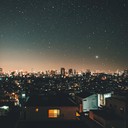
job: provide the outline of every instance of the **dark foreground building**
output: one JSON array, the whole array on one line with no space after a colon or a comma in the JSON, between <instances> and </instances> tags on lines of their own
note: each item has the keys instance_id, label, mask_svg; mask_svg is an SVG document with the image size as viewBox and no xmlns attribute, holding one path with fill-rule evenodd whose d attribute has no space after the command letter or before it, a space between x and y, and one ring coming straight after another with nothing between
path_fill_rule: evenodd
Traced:
<instances>
[{"instance_id":1,"label":"dark foreground building","mask_svg":"<svg viewBox=\"0 0 128 128\"><path fill-rule=\"evenodd\" d=\"M22 121L18 123L16 127L17 128L90 128L83 123L84 122L78 121L42 121L36 122L38 121L34 122L26 121L25 122L23 121L22 123Z\"/></svg>"},{"instance_id":2,"label":"dark foreground building","mask_svg":"<svg viewBox=\"0 0 128 128\"><path fill-rule=\"evenodd\" d=\"M56 95L58 96L46 96L40 95L38 96L33 96L29 98L21 115L22 115L21 118L22 120L31 121L36 121L53 120L76 120L77 118L77 113L78 109L77 106L73 100L68 97L64 96Z\"/></svg>"},{"instance_id":3,"label":"dark foreground building","mask_svg":"<svg viewBox=\"0 0 128 128\"><path fill-rule=\"evenodd\" d=\"M50 127L57 128L69 128L67 127L74 128L89 128L84 123L79 120L78 119L78 112L77 114L78 109L76 104L71 98L64 96L57 95L55 96L44 96L40 95L38 96L33 96L29 98L23 111L22 111L20 120L17 122L16 127L17 128L36 128L34 127L43 128L52 128Z\"/></svg>"}]
</instances>

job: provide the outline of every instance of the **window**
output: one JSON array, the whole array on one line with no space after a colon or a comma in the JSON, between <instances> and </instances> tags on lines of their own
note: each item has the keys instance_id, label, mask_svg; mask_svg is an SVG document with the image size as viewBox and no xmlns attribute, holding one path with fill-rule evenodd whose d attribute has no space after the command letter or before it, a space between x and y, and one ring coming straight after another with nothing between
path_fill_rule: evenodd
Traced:
<instances>
[{"instance_id":1,"label":"window","mask_svg":"<svg viewBox=\"0 0 128 128\"><path fill-rule=\"evenodd\" d=\"M58 109L52 109L48 110L48 117L51 118L58 118L60 115L60 110Z\"/></svg>"}]
</instances>

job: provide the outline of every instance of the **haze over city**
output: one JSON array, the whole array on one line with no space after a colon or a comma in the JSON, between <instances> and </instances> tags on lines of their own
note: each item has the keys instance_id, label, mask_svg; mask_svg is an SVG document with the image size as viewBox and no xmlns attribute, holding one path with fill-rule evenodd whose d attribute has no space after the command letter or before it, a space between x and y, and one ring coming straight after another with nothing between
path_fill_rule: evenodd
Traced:
<instances>
[{"instance_id":1,"label":"haze over city","mask_svg":"<svg viewBox=\"0 0 128 128\"><path fill-rule=\"evenodd\" d=\"M118 70L123 70L127 68L128 59L128 49L127 51L128 43L128 35L127 37L128 29L128 19L127 15L128 9L127 0L121 0L117 1L113 0L100 0L96 1L84 0L42 0L2 0L0 6L0 66L5 72L9 71L18 70L30 71L33 69L37 71L42 71L54 69L59 71L61 67L65 67L67 69L71 68L75 69L79 71L88 69L96 71L97 70L109 72L114 72Z\"/></svg>"},{"instance_id":2,"label":"haze over city","mask_svg":"<svg viewBox=\"0 0 128 128\"><path fill-rule=\"evenodd\" d=\"M128 128L128 0L0 0L0 128L80 128Z\"/></svg>"}]
</instances>

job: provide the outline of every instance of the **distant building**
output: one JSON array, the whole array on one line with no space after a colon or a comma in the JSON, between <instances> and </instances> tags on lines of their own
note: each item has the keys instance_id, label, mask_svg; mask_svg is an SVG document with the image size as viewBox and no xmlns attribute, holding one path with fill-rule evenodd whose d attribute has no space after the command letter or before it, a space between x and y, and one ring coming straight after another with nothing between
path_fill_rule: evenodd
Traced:
<instances>
[{"instance_id":1,"label":"distant building","mask_svg":"<svg viewBox=\"0 0 128 128\"><path fill-rule=\"evenodd\" d=\"M32 121L55 120L76 120L77 118L77 113L78 109L76 104L71 99L67 97L55 96L34 96L30 98L29 98L26 104L26 106L23 113L22 114L22 119L26 120L27 121Z\"/></svg>"},{"instance_id":2,"label":"distant building","mask_svg":"<svg viewBox=\"0 0 128 128\"><path fill-rule=\"evenodd\" d=\"M69 69L68 73L69 75L73 75L73 69Z\"/></svg>"},{"instance_id":3,"label":"distant building","mask_svg":"<svg viewBox=\"0 0 128 128\"><path fill-rule=\"evenodd\" d=\"M61 75L64 76L65 76L66 72L65 73L65 68L61 68Z\"/></svg>"},{"instance_id":4,"label":"distant building","mask_svg":"<svg viewBox=\"0 0 128 128\"><path fill-rule=\"evenodd\" d=\"M91 73L90 69L87 69L86 73L86 77L89 78L91 77Z\"/></svg>"},{"instance_id":5,"label":"distant building","mask_svg":"<svg viewBox=\"0 0 128 128\"><path fill-rule=\"evenodd\" d=\"M7 116L7 115L9 112L9 106L1 106L0 104L0 116Z\"/></svg>"},{"instance_id":6,"label":"distant building","mask_svg":"<svg viewBox=\"0 0 128 128\"><path fill-rule=\"evenodd\" d=\"M77 73L76 69L74 69L74 75L78 74Z\"/></svg>"},{"instance_id":7,"label":"distant building","mask_svg":"<svg viewBox=\"0 0 128 128\"><path fill-rule=\"evenodd\" d=\"M12 110L12 108L14 108L16 101L14 99L10 99L10 97L8 96L0 96L0 117L3 116L7 116L10 110Z\"/></svg>"},{"instance_id":8,"label":"distant building","mask_svg":"<svg viewBox=\"0 0 128 128\"><path fill-rule=\"evenodd\" d=\"M1 67L0 69L0 74L4 73L3 72L3 69Z\"/></svg>"},{"instance_id":9,"label":"distant building","mask_svg":"<svg viewBox=\"0 0 128 128\"><path fill-rule=\"evenodd\" d=\"M124 70L123 76L126 77L128 77L128 70Z\"/></svg>"},{"instance_id":10,"label":"distant building","mask_svg":"<svg viewBox=\"0 0 128 128\"><path fill-rule=\"evenodd\" d=\"M55 70L51 70L51 73L49 73L53 76L57 74Z\"/></svg>"}]
</instances>

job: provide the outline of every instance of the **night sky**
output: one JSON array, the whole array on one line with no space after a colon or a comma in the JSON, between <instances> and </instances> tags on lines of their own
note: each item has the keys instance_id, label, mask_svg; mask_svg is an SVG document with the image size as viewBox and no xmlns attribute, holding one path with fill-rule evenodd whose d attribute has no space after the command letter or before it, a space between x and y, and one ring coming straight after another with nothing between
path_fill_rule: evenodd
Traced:
<instances>
[{"instance_id":1,"label":"night sky","mask_svg":"<svg viewBox=\"0 0 128 128\"><path fill-rule=\"evenodd\" d=\"M0 0L0 67L5 71L21 70L20 69L29 71L33 70L38 71L42 71L54 69L58 70L62 67L75 69L79 71L89 69L95 71L97 70L110 72L109 71L123 70L128 68L128 5L127 0Z\"/></svg>"}]
</instances>

